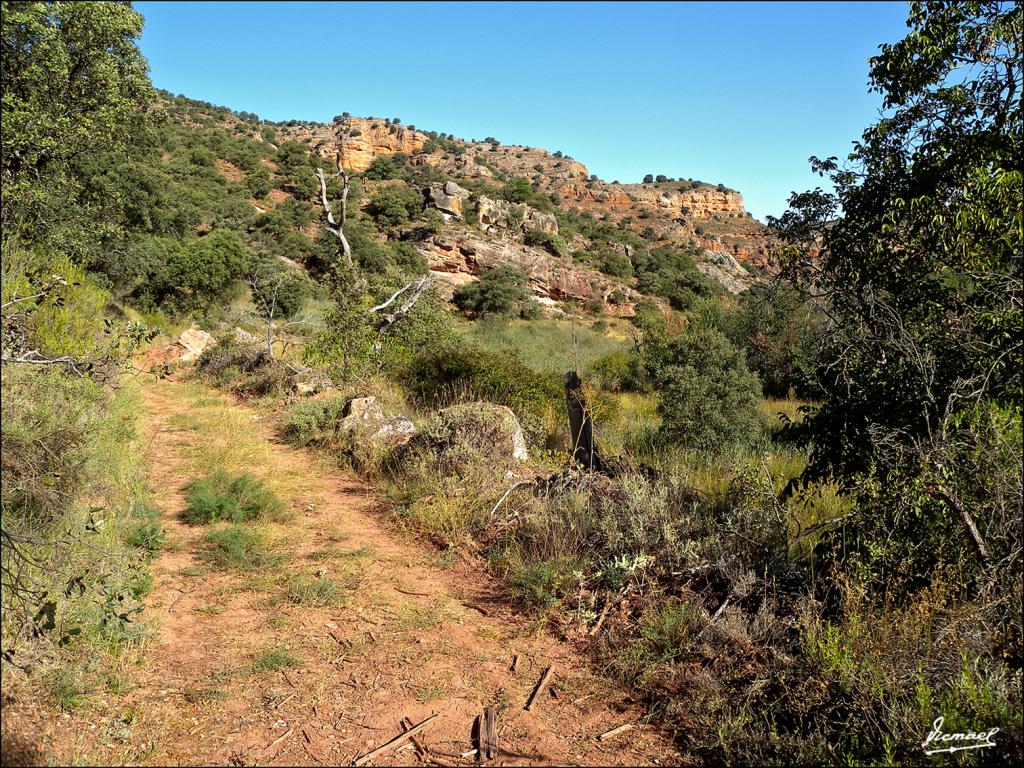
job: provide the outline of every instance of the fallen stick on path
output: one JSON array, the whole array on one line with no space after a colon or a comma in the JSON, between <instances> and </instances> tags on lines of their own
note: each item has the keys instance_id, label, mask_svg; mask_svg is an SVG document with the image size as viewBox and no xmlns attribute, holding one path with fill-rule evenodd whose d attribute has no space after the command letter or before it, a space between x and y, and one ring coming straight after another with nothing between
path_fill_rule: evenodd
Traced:
<instances>
[{"instance_id":1,"label":"fallen stick on path","mask_svg":"<svg viewBox=\"0 0 1024 768\"><path fill-rule=\"evenodd\" d=\"M439 758L430 752L426 745L425 741L419 736L413 735L409 737L421 759L443 768L455 768L456 764ZM412 727L412 721L408 718L402 718L402 727L407 729Z\"/></svg>"},{"instance_id":2,"label":"fallen stick on path","mask_svg":"<svg viewBox=\"0 0 1024 768\"><path fill-rule=\"evenodd\" d=\"M606 602L596 622L587 635L592 636L597 634L604 622L610 610L612 601L609 598Z\"/></svg>"},{"instance_id":3,"label":"fallen stick on path","mask_svg":"<svg viewBox=\"0 0 1024 768\"><path fill-rule=\"evenodd\" d=\"M530 711L538 698L548 684L552 675L554 667L550 665L543 674L539 682L530 696L524 708L526 711Z\"/></svg>"},{"instance_id":4,"label":"fallen stick on path","mask_svg":"<svg viewBox=\"0 0 1024 768\"><path fill-rule=\"evenodd\" d=\"M610 740L634 727L634 725L628 723L623 725L619 726L599 735L598 738L599 741L605 741Z\"/></svg>"},{"instance_id":5,"label":"fallen stick on path","mask_svg":"<svg viewBox=\"0 0 1024 768\"><path fill-rule=\"evenodd\" d=\"M394 590L403 594L417 596L432 596L433 593L428 593L409 590L403 589L394 585L393 588Z\"/></svg>"},{"instance_id":6,"label":"fallen stick on path","mask_svg":"<svg viewBox=\"0 0 1024 768\"><path fill-rule=\"evenodd\" d=\"M265 749L271 749L279 743L293 734L293 729L288 729L285 733L270 743Z\"/></svg>"},{"instance_id":7,"label":"fallen stick on path","mask_svg":"<svg viewBox=\"0 0 1024 768\"><path fill-rule=\"evenodd\" d=\"M369 760L387 750L400 744L422 729L424 726L439 715L435 713L391 740L359 758L353 764L356 766L364 766Z\"/></svg>"}]
</instances>

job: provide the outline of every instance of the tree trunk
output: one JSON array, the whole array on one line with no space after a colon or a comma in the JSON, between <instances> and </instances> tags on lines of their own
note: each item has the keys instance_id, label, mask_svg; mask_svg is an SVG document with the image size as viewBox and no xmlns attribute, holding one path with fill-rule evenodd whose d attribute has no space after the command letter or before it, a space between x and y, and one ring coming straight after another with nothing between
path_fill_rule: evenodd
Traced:
<instances>
[{"instance_id":1,"label":"tree trunk","mask_svg":"<svg viewBox=\"0 0 1024 768\"><path fill-rule=\"evenodd\" d=\"M567 409L569 417L570 439L574 461L583 468L589 471L604 472L605 465L594 446L592 418L587 408L581 380L575 371L565 373L565 382Z\"/></svg>"}]
</instances>

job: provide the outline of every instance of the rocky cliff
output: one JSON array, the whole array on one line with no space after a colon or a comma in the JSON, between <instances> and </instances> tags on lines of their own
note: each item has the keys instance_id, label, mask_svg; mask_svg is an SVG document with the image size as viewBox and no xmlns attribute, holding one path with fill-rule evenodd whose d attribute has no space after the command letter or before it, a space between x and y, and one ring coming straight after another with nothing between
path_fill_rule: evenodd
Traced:
<instances>
[{"instance_id":1,"label":"rocky cliff","mask_svg":"<svg viewBox=\"0 0 1024 768\"><path fill-rule=\"evenodd\" d=\"M559 240L558 220L549 210L588 216L595 221L609 222L650 242L651 247L669 245L693 255L698 269L734 293L745 289L771 267L770 253L772 242L764 227L749 216L739 191L691 180L643 184L607 183L590 174L586 166L569 156L539 148L460 140L444 134L428 133L377 118L350 118L352 137L346 145L346 166L355 173L367 169L376 157L404 155L410 168L429 168L431 181L422 187L426 204L439 210L447 223L442 233L417 246L432 268L451 285L474 279L483 268L509 262L527 273L539 297L546 302L571 300L605 302L608 312L628 314L638 295L629 280L617 279L588 268L568 255L592 249L589 241L578 234L568 234L559 248L531 247L522 242L540 233ZM305 124L281 128L282 138L305 142L317 155L333 158L337 150L337 126ZM499 191L512 180L525 178L544 201L544 210L500 199ZM607 302L614 295L618 303Z\"/></svg>"}]
</instances>

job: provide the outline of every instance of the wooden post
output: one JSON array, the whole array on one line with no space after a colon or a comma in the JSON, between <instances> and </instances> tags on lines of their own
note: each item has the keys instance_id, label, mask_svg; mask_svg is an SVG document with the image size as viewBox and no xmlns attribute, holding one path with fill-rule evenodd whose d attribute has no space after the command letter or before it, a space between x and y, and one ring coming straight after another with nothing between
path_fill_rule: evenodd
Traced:
<instances>
[{"instance_id":1,"label":"wooden post","mask_svg":"<svg viewBox=\"0 0 1024 768\"><path fill-rule=\"evenodd\" d=\"M585 470L602 472L606 469L594 446L593 423L590 413L587 408L581 380L575 370L565 373L566 399L570 430L570 441L574 460Z\"/></svg>"},{"instance_id":2,"label":"wooden post","mask_svg":"<svg viewBox=\"0 0 1024 768\"><path fill-rule=\"evenodd\" d=\"M497 734L496 730L497 724L496 710L494 706L487 706L484 712L480 726L479 735L480 755L482 760L493 760L497 755Z\"/></svg>"}]
</instances>

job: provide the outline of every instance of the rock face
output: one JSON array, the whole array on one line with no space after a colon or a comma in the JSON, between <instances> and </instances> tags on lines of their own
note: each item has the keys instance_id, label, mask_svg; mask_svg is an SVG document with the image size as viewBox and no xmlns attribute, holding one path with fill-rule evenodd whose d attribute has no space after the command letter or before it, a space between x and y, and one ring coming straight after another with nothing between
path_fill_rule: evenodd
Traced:
<instances>
[{"instance_id":1,"label":"rock face","mask_svg":"<svg viewBox=\"0 0 1024 768\"><path fill-rule=\"evenodd\" d=\"M452 180L432 185L426 190L427 204L441 211L447 219L466 220L468 193L457 182L478 178L496 183L527 178L535 190L563 210L572 209L657 242L692 252L695 247L707 250L706 257L695 256L701 270L735 293L759 277L719 258L718 254L727 254L743 265L756 267L756 274L773 271L775 241L768 229L747 214L741 194L724 186L686 180L648 184L612 184L590 176L586 166L558 152L524 146L465 141L448 136L435 137L377 119L351 118L354 135L346 146L345 165L352 171L365 171L376 157L405 153L413 166L429 165ZM483 240L511 240L533 229L553 235L558 233L557 219L523 204L516 204L484 195L479 198L478 218ZM319 156L333 160L337 149L334 125L299 125L280 128L280 137L307 143ZM552 297L563 290L546 279L533 281L541 296ZM440 268L455 282L477 273L471 264L469 268ZM590 244L578 235L570 244L571 250L588 250ZM565 298L594 298L594 290L576 295L568 288ZM570 282L592 282L589 278L579 277ZM462 232L454 233L448 227L449 236L462 237Z\"/></svg>"},{"instance_id":2,"label":"rock face","mask_svg":"<svg viewBox=\"0 0 1024 768\"><path fill-rule=\"evenodd\" d=\"M640 294L617 279L570 261L557 258L545 250L509 240L498 241L481 236L460 233L456 235L438 235L416 244L416 248L425 258L432 273L452 289L475 279L485 269L510 264L525 273L536 296L544 303L567 300L606 302L605 311L616 315L631 316L635 302L642 298Z\"/></svg>"},{"instance_id":3,"label":"rock face","mask_svg":"<svg viewBox=\"0 0 1024 768\"><path fill-rule=\"evenodd\" d=\"M344 163L347 170L358 173L367 170L375 157L402 153L410 155L421 151L428 137L424 134L404 126L391 124L375 118L352 118L348 120L353 134L346 144ZM284 138L302 142L308 141L313 151L323 157L333 159L337 150L336 141L336 128L332 125L291 126L281 130Z\"/></svg>"},{"instance_id":4,"label":"rock face","mask_svg":"<svg viewBox=\"0 0 1024 768\"><path fill-rule=\"evenodd\" d=\"M474 402L456 405L439 411L430 421L416 440L416 444L424 447L437 458L456 465L461 465L478 458L482 458L496 465L511 465L528 459L527 445L520 425L514 413L505 406L484 402Z\"/></svg>"},{"instance_id":5,"label":"rock face","mask_svg":"<svg viewBox=\"0 0 1024 768\"><path fill-rule=\"evenodd\" d=\"M496 200L486 196L480 196L477 203L477 218L480 229L486 233L497 233L503 230L522 232L535 229L552 234L558 234L557 219L552 215L538 211L523 203L512 203L502 200Z\"/></svg>"},{"instance_id":6,"label":"rock face","mask_svg":"<svg viewBox=\"0 0 1024 768\"><path fill-rule=\"evenodd\" d=\"M733 293L738 293L749 287L753 281L753 276L730 254L724 251L705 251L708 260L696 264L697 268L705 274L719 281L728 290Z\"/></svg>"},{"instance_id":7,"label":"rock face","mask_svg":"<svg viewBox=\"0 0 1024 768\"><path fill-rule=\"evenodd\" d=\"M216 346L217 342L215 338L207 332L200 329L190 328L183 332L176 343L185 349L185 354L181 355L179 359L182 362L191 362L195 360L207 349Z\"/></svg>"},{"instance_id":8,"label":"rock face","mask_svg":"<svg viewBox=\"0 0 1024 768\"><path fill-rule=\"evenodd\" d=\"M437 183L429 185L426 192L427 203L442 212L460 219L464 218L464 203L470 196L470 192L452 181L448 181L443 184Z\"/></svg>"},{"instance_id":9,"label":"rock face","mask_svg":"<svg viewBox=\"0 0 1024 768\"><path fill-rule=\"evenodd\" d=\"M372 397L356 398L348 402L343 411L343 418L338 425L339 432L346 434L353 441L367 444L376 449L390 449L406 443L415 435L416 429L411 421L401 416L387 417L376 398Z\"/></svg>"},{"instance_id":10,"label":"rock face","mask_svg":"<svg viewBox=\"0 0 1024 768\"><path fill-rule=\"evenodd\" d=\"M675 185L663 185L631 184L621 186L621 191L634 198L629 202L643 207L660 209L671 216L699 220L710 218L714 215L741 216L747 215L741 194L731 190L720 190L709 185L683 191Z\"/></svg>"}]
</instances>

